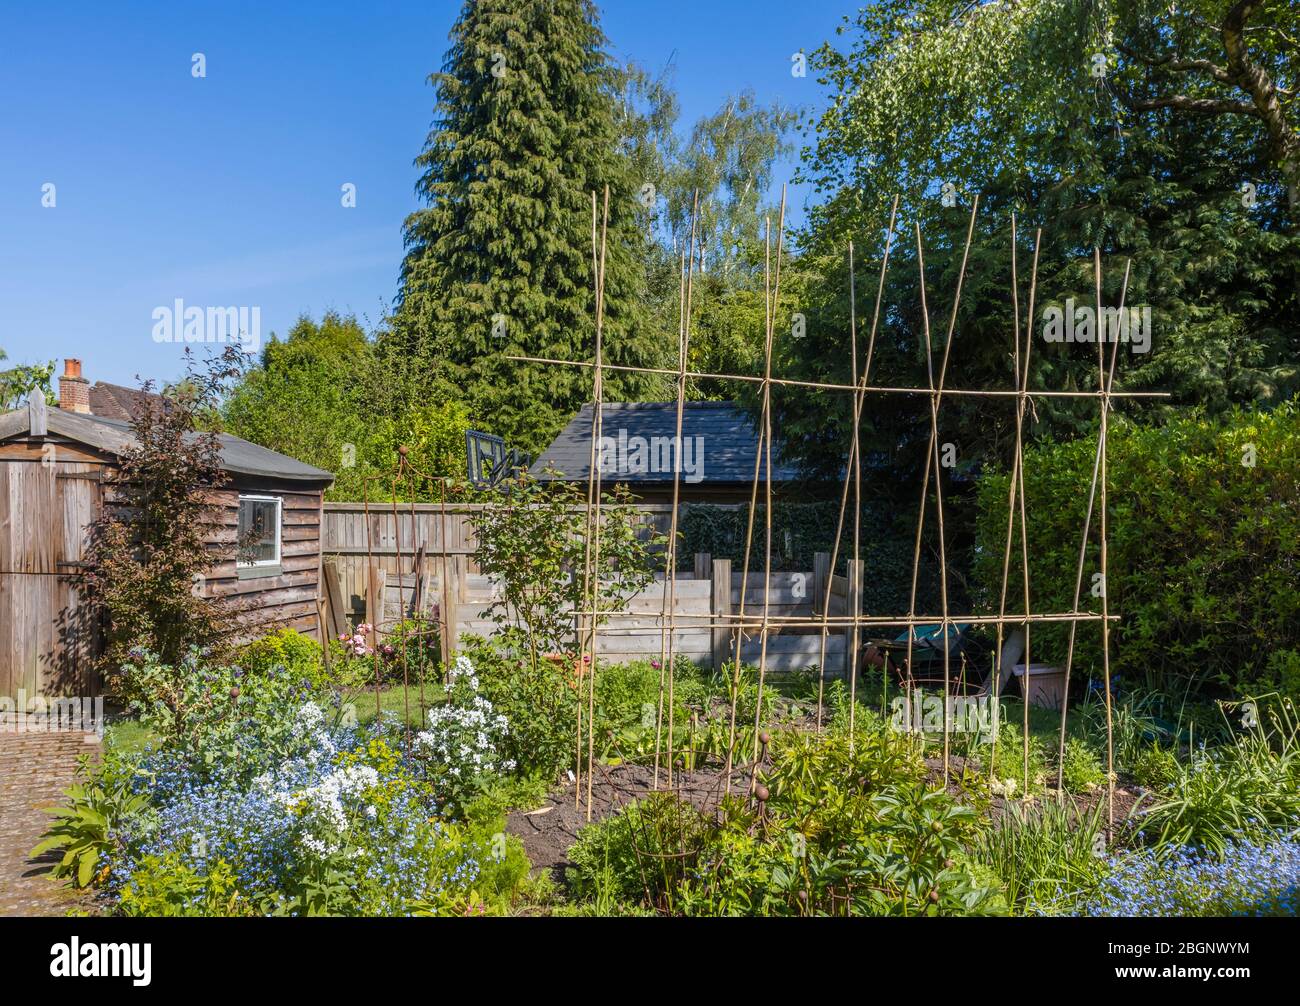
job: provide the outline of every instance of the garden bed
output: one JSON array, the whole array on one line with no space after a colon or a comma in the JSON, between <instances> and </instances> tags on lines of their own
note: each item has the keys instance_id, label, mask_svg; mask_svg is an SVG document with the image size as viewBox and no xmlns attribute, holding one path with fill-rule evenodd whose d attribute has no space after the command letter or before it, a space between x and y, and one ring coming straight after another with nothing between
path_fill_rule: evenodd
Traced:
<instances>
[{"instance_id":1,"label":"garden bed","mask_svg":"<svg viewBox=\"0 0 1300 1006\"><path fill-rule=\"evenodd\" d=\"M536 872L550 871L558 883L563 881L569 851L577 839L578 831L588 823L585 799L586 780L582 784L582 805L575 807L574 783L570 782L551 794L540 808L512 812L507 818L507 832L520 838ZM608 818L629 803L643 798L655 788L653 766L621 764L613 766L598 765L592 784L592 822ZM710 812L718 807L725 792L725 772L720 766L674 775L672 791L701 811ZM746 794L750 779L747 771L737 769L732 772L732 793Z\"/></svg>"}]
</instances>

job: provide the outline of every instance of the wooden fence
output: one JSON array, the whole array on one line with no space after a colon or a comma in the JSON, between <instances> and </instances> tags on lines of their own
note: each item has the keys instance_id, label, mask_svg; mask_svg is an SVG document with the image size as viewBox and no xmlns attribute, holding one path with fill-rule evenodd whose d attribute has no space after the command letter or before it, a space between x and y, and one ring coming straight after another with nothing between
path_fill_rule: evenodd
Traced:
<instances>
[{"instance_id":1,"label":"wooden fence","mask_svg":"<svg viewBox=\"0 0 1300 1006\"><path fill-rule=\"evenodd\" d=\"M461 634L487 635L496 627L488 612L497 595L492 579L480 572L473 557L475 547L472 516L482 505L374 505L367 512L359 503L325 503L322 530L322 549L327 625L332 635L363 621L392 622L418 611L438 611L446 645L452 648ZM744 589L744 615L761 617L765 598L770 616L808 619L807 623L771 625L767 641L767 667L773 671L795 670L819 662L821 654L820 610L830 572L830 555L817 553L812 571L750 573ZM740 610L741 576L730 561L697 553L692 572L679 572L673 592L674 652L699 663L719 667L734 659L734 629L724 622ZM605 659L617 661L658 657L663 641L665 581L661 574L601 623L598 652ZM843 674L848 647L845 628L832 626L826 643L827 672ZM830 616L844 615L854 610L848 576L831 576ZM636 505L648 525L667 532L671 505ZM756 627L746 636L741 653L743 662L758 663L762 641Z\"/></svg>"}]
</instances>

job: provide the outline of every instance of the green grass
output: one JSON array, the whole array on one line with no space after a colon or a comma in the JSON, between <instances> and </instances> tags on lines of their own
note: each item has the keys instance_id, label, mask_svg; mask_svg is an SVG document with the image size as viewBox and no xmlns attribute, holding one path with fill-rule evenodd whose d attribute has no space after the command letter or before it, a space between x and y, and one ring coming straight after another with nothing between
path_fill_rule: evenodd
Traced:
<instances>
[{"instance_id":1,"label":"green grass","mask_svg":"<svg viewBox=\"0 0 1300 1006\"><path fill-rule=\"evenodd\" d=\"M425 711L444 700L445 694L440 685L426 684L424 691L424 705L420 706L420 694L418 685L411 686L405 695L402 685L386 686L379 691L379 708L382 713L391 716L399 723L404 721L414 729L421 729L425 724ZM110 721L105 730L105 747L124 754L132 754L140 751L155 738L154 734L133 717L120 713L109 717ZM376 717L375 690L371 689L348 693L343 700L354 704L358 724L364 726L373 723Z\"/></svg>"},{"instance_id":2,"label":"green grass","mask_svg":"<svg viewBox=\"0 0 1300 1006\"><path fill-rule=\"evenodd\" d=\"M426 710L445 701L445 694L440 685L426 683L424 690L424 705L420 704L420 690L418 684L413 684L404 690L402 685L386 686L379 690L379 712L394 718L397 723L404 723L414 729L421 729L426 725ZM373 687L367 689L348 693L343 700L355 704L358 724L365 726L374 722L377 716L375 691Z\"/></svg>"}]
</instances>

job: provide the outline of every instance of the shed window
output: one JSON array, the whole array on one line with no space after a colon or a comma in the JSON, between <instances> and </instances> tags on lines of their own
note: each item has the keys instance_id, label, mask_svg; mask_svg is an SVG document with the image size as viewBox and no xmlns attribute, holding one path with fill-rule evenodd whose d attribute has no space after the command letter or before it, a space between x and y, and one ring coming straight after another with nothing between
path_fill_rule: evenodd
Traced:
<instances>
[{"instance_id":1,"label":"shed window","mask_svg":"<svg viewBox=\"0 0 1300 1006\"><path fill-rule=\"evenodd\" d=\"M239 561L240 565L263 566L279 565L281 557L281 498L270 496L240 495L239 500L238 529L238 545Z\"/></svg>"}]
</instances>

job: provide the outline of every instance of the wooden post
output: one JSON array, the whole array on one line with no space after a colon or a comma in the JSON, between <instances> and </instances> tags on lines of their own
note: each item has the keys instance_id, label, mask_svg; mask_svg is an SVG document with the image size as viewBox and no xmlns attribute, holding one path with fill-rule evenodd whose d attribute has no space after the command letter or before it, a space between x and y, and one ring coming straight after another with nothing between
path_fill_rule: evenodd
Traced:
<instances>
[{"instance_id":1,"label":"wooden post","mask_svg":"<svg viewBox=\"0 0 1300 1006\"><path fill-rule=\"evenodd\" d=\"M826 589L831 574L829 553L823 552L815 552L814 557L813 583L812 600L813 614L819 616L824 614L822 608L826 600Z\"/></svg>"},{"instance_id":2,"label":"wooden post","mask_svg":"<svg viewBox=\"0 0 1300 1006\"><path fill-rule=\"evenodd\" d=\"M445 668L449 668L455 654L458 617L458 606L463 557L458 555L449 557L449 561L445 564L446 576L441 584L440 623L441 649Z\"/></svg>"},{"instance_id":3,"label":"wooden post","mask_svg":"<svg viewBox=\"0 0 1300 1006\"><path fill-rule=\"evenodd\" d=\"M694 557L694 580L701 580L710 578L712 567L712 558L710 553L696 553Z\"/></svg>"},{"instance_id":4,"label":"wooden post","mask_svg":"<svg viewBox=\"0 0 1300 1006\"><path fill-rule=\"evenodd\" d=\"M865 562L861 560L848 560L846 564L847 581L845 614L855 616L862 614L862 591ZM860 638L860 628L855 624L851 624L846 627L845 640L845 669L846 677L855 673L857 662L857 651Z\"/></svg>"},{"instance_id":5,"label":"wooden post","mask_svg":"<svg viewBox=\"0 0 1300 1006\"><path fill-rule=\"evenodd\" d=\"M713 625L711 644L713 669L720 670L728 663L731 652L731 631L727 625L720 624L722 617L731 615L732 564L730 559L717 559L712 561L711 610Z\"/></svg>"},{"instance_id":6,"label":"wooden post","mask_svg":"<svg viewBox=\"0 0 1300 1006\"><path fill-rule=\"evenodd\" d=\"M373 648L378 641L378 626L384 619L384 610L387 581L387 571L374 564L369 564L367 573L366 621L373 627L367 642Z\"/></svg>"}]
</instances>

